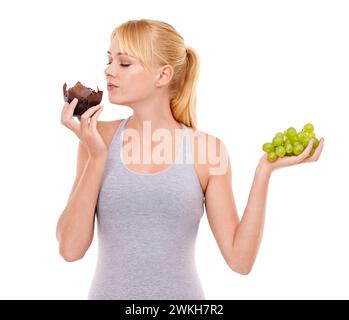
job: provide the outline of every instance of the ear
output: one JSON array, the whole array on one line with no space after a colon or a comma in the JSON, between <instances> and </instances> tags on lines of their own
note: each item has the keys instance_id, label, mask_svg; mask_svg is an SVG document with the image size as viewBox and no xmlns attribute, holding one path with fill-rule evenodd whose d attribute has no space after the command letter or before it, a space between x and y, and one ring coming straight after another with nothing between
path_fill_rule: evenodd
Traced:
<instances>
[{"instance_id":1,"label":"ear","mask_svg":"<svg viewBox=\"0 0 349 320\"><path fill-rule=\"evenodd\" d=\"M155 82L155 86L157 87L161 87L165 86L170 82L173 77L174 71L172 66L170 65L164 65L158 69L158 72L156 76Z\"/></svg>"}]
</instances>

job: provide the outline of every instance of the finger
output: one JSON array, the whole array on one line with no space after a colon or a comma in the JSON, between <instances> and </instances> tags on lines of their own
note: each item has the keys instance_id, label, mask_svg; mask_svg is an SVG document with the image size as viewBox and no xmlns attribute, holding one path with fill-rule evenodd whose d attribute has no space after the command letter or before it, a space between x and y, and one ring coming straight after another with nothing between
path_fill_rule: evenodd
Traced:
<instances>
[{"instance_id":1,"label":"finger","mask_svg":"<svg viewBox=\"0 0 349 320\"><path fill-rule=\"evenodd\" d=\"M73 131L78 129L78 125L74 120L72 117L74 110L75 107L77 103L77 98L75 102L74 99L70 104L67 102L66 101L64 105L61 114L61 123L65 125L67 127L73 130Z\"/></svg>"},{"instance_id":2,"label":"finger","mask_svg":"<svg viewBox=\"0 0 349 320\"><path fill-rule=\"evenodd\" d=\"M305 160L304 162L310 162L317 161L319 158L323 148L324 143L324 139L322 137L319 142L319 144L315 150L313 155Z\"/></svg>"},{"instance_id":3,"label":"finger","mask_svg":"<svg viewBox=\"0 0 349 320\"><path fill-rule=\"evenodd\" d=\"M265 161L274 169L275 169L292 165L293 164L294 164L296 156L279 157L275 162L270 162L268 159L268 153L264 153L260 161Z\"/></svg>"},{"instance_id":4,"label":"finger","mask_svg":"<svg viewBox=\"0 0 349 320\"><path fill-rule=\"evenodd\" d=\"M296 156L286 156L282 158L278 158L275 163L276 166L279 167L284 167L298 164L305 161L306 158L309 157L312 148L313 142L315 140L311 139L308 144L307 146L300 155Z\"/></svg>"},{"instance_id":5,"label":"finger","mask_svg":"<svg viewBox=\"0 0 349 320\"><path fill-rule=\"evenodd\" d=\"M78 99L76 98L75 98L69 103L68 104L66 110L66 115L70 118L72 118L74 111L75 108L78 103Z\"/></svg>"},{"instance_id":6,"label":"finger","mask_svg":"<svg viewBox=\"0 0 349 320\"><path fill-rule=\"evenodd\" d=\"M275 167L279 168L284 167L290 166L296 164L297 162L297 156L285 156L281 158L279 158L273 163L275 163Z\"/></svg>"},{"instance_id":7,"label":"finger","mask_svg":"<svg viewBox=\"0 0 349 320\"><path fill-rule=\"evenodd\" d=\"M66 117L67 109L67 108L69 104L66 102L65 103L62 109L61 114L61 123L63 124Z\"/></svg>"},{"instance_id":8,"label":"finger","mask_svg":"<svg viewBox=\"0 0 349 320\"><path fill-rule=\"evenodd\" d=\"M261 158L260 161L266 161L268 156L268 153L265 152Z\"/></svg>"},{"instance_id":9,"label":"finger","mask_svg":"<svg viewBox=\"0 0 349 320\"><path fill-rule=\"evenodd\" d=\"M300 155L297 156L295 160L297 164L298 163L303 162L304 160L310 156L310 152L311 152L314 141L314 139L311 139L308 144L307 146Z\"/></svg>"},{"instance_id":10,"label":"finger","mask_svg":"<svg viewBox=\"0 0 349 320\"><path fill-rule=\"evenodd\" d=\"M94 106L85 111L81 116L80 121L81 126L81 130L88 130L89 126L89 124L88 120L94 113L95 112L101 107L101 105L97 105L95 106Z\"/></svg>"},{"instance_id":11,"label":"finger","mask_svg":"<svg viewBox=\"0 0 349 320\"><path fill-rule=\"evenodd\" d=\"M101 105L101 107L98 111L97 110L91 118L90 123L90 128L94 130L96 129L97 124L97 120L99 116L102 112L103 111L103 107Z\"/></svg>"}]
</instances>

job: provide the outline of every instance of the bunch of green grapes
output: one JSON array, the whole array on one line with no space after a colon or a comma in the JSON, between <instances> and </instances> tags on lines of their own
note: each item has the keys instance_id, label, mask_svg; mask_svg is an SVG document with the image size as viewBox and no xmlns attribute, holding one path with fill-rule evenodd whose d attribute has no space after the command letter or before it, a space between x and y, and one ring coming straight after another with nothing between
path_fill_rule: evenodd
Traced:
<instances>
[{"instance_id":1,"label":"bunch of green grapes","mask_svg":"<svg viewBox=\"0 0 349 320\"><path fill-rule=\"evenodd\" d=\"M319 144L319 141L316 137L314 131L314 127L311 123L307 123L300 132L297 133L297 130L293 127L289 128L283 132L278 132L271 141L273 142L264 143L262 148L264 152L268 153L268 157L269 162L275 162L279 157L290 156L296 156L302 153L307 146L312 137L314 140L312 148L310 155L312 155Z\"/></svg>"}]
</instances>

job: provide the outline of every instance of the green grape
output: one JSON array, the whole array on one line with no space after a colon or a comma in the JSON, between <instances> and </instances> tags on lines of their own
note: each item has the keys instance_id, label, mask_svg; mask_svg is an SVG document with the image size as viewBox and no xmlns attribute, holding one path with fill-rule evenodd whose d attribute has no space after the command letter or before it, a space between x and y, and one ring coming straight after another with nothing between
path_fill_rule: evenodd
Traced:
<instances>
[{"instance_id":1,"label":"green grape","mask_svg":"<svg viewBox=\"0 0 349 320\"><path fill-rule=\"evenodd\" d=\"M314 136L313 148L317 148L317 147L319 144L319 140L315 137Z\"/></svg>"},{"instance_id":2,"label":"green grape","mask_svg":"<svg viewBox=\"0 0 349 320\"><path fill-rule=\"evenodd\" d=\"M283 145L285 138L286 137L284 133L280 132L277 132L275 136L275 137L279 137L282 142Z\"/></svg>"},{"instance_id":3,"label":"green grape","mask_svg":"<svg viewBox=\"0 0 349 320\"><path fill-rule=\"evenodd\" d=\"M282 145L283 141L283 136L282 138L279 134L277 137L277 135L273 138L272 142L273 146L277 147Z\"/></svg>"},{"instance_id":4,"label":"green grape","mask_svg":"<svg viewBox=\"0 0 349 320\"><path fill-rule=\"evenodd\" d=\"M305 133L301 132L299 133L298 134L298 141L301 143L303 143L305 139Z\"/></svg>"},{"instance_id":5,"label":"green grape","mask_svg":"<svg viewBox=\"0 0 349 320\"><path fill-rule=\"evenodd\" d=\"M293 151L296 156L302 153L304 149L304 148L302 144L298 143L299 144L294 145L294 147Z\"/></svg>"},{"instance_id":6,"label":"green grape","mask_svg":"<svg viewBox=\"0 0 349 320\"><path fill-rule=\"evenodd\" d=\"M274 135L277 136L279 136L283 138L284 134L282 132L278 132Z\"/></svg>"},{"instance_id":7,"label":"green grape","mask_svg":"<svg viewBox=\"0 0 349 320\"><path fill-rule=\"evenodd\" d=\"M293 147L291 143L289 142L288 144L286 141L285 148L287 154L292 154L293 150Z\"/></svg>"},{"instance_id":8,"label":"green grape","mask_svg":"<svg viewBox=\"0 0 349 320\"><path fill-rule=\"evenodd\" d=\"M303 141L302 144L304 148L306 148L311 138L309 136L305 136Z\"/></svg>"},{"instance_id":9,"label":"green grape","mask_svg":"<svg viewBox=\"0 0 349 320\"><path fill-rule=\"evenodd\" d=\"M297 132L295 128L293 127L291 127L286 130L286 134L289 139L293 138L297 136Z\"/></svg>"},{"instance_id":10,"label":"green grape","mask_svg":"<svg viewBox=\"0 0 349 320\"><path fill-rule=\"evenodd\" d=\"M268 153L274 151L274 147L272 143L264 143L262 148L263 150L264 151Z\"/></svg>"},{"instance_id":11,"label":"green grape","mask_svg":"<svg viewBox=\"0 0 349 320\"><path fill-rule=\"evenodd\" d=\"M311 133L310 133L303 131L301 132L303 133L305 137L307 137L311 138Z\"/></svg>"},{"instance_id":12,"label":"green grape","mask_svg":"<svg viewBox=\"0 0 349 320\"><path fill-rule=\"evenodd\" d=\"M276 161L278 157L274 151L270 152L269 151L267 159L271 162L275 162Z\"/></svg>"},{"instance_id":13,"label":"green grape","mask_svg":"<svg viewBox=\"0 0 349 320\"><path fill-rule=\"evenodd\" d=\"M303 128L304 132L307 132L312 133L314 130L314 126L310 123L306 123L308 124L305 124Z\"/></svg>"},{"instance_id":14,"label":"green grape","mask_svg":"<svg viewBox=\"0 0 349 320\"><path fill-rule=\"evenodd\" d=\"M284 157L286 153L285 147L281 146L277 146L279 147L276 147L275 152L278 157Z\"/></svg>"},{"instance_id":15,"label":"green grape","mask_svg":"<svg viewBox=\"0 0 349 320\"><path fill-rule=\"evenodd\" d=\"M296 128L290 127L282 132L280 131L275 134L272 142L264 143L262 147L263 151L267 153L267 158L270 162L274 162L280 157L297 155L301 154L308 145L311 139L313 139L312 149L310 153L312 155L315 151L319 144L319 140L317 139L314 131L314 127L311 123L307 123L301 131L297 132Z\"/></svg>"},{"instance_id":16,"label":"green grape","mask_svg":"<svg viewBox=\"0 0 349 320\"><path fill-rule=\"evenodd\" d=\"M295 142L299 142L298 139L298 135L294 137L290 137L289 139L292 144L297 143Z\"/></svg>"}]
</instances>

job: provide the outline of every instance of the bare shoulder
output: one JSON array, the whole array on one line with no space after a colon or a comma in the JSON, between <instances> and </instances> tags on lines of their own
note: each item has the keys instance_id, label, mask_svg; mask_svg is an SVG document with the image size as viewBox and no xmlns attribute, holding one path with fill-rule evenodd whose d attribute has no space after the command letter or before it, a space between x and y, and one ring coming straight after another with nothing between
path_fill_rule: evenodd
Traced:
<instances>
[{"instance_id":1,"label":"bare shoulder","mask_svg":"<svg viewBox=\"0 0 349 320\"><path fill-rule=\"evenodd\" d=\"M226 146L222 140L216 136L199 130L188 127L191 138L192 143L194 147L194 151L196 152L196 155L207 153L207 157L211 156L211 157L215 156L220 157L225 155L223 154L227 154L227 150Z\"/></svg>"},{"instance_id":2,"label":"bare shoulder","mask_svg":"<svg viewBox=\"0 0 349 320\"><path fill-rule=\"evenodd\" d=\"M123 119L116 119L118 120L108 121L97 121L97 129L104 141L108 148L114 135L120 124Z\"/></svg>"},{"instance_id":3,"label":"bare shoulder","mask_svg":"<svg viewBox=\"0 0 349 320\"><path fill-rule=\"evenodd\" d=\"M194 158L194 162L198 168L205 171L208 176L217 175L225 175L229 170L229 156L227 148L225 144L221 139L214 135L195 129L188 127L191 138L192 151Z\"/></svg>"}]
</instances>

